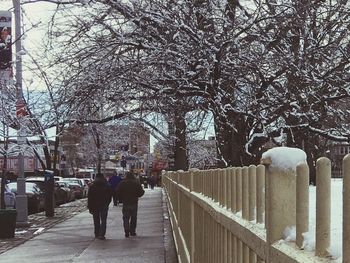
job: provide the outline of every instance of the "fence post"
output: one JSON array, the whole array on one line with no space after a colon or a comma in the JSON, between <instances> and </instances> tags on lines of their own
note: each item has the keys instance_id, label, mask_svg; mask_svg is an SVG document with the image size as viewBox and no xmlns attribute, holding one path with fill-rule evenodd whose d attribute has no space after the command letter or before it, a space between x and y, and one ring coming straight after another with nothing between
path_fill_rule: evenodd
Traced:
<instances>
[{"instance_id":1,"label":"fence post","mask_svg":"<svg viewBox=\"0 0 350 263\"><path fill-rule=\"evenodd\" d=\"M248 220L250 221L255 220L256 216L255 214L256 208L256 166L254 165L250 165L249 168L249 211Z\"/></svg>"},{"instance_id":2,"label":"fence post","mask_svg":"<svg viewBox=\"0 0 350 263\"><path fill-rule=\"evenodd\" d=\"M228 168L224 169L223 169L222 173L223 181L222 179L223 186L223 190L222 188L223 194L223 207L228 208L227 192L228 182L227 178L228 172Z\"/></svg>"},{"instance_id":3,"label":"fence post","mask_svg":"<svg viewBox=\"0 0 350 263\"><path fill-rule=\"evenodd\" d=\"M262 163L267 165L266 176L267 183L266 186L266 204L267 222L266 226L267 230L267 240L268 244L271 244L278 240L283 238L283 233L286 227L295 225L296 211L296 199L295 195L296 191L296 179L295 172L291 169L282 169L278 167L274 167L270 160L264 160L263 158Z\"/></svg>"},{"instance_id":4,"label":"fence post","mask_svg":"<svg viewBox=\"0 0 350 263\"><path fill-rule=\"evenodd\" d=\"M350 219L350 154L348 154L344 157L343 162L343 167L342 165L343 173L343 247L342 251L343 263L350 263L350 223L349 225Z\"/></svg>"},{"instance_id":5,"label":"fence post","mask_svg":"<svg viewBox=\"0 0 350 263\"><path fill-rule=\"evenodd\" d=\"M226 171L227 188L226 198L227 196L227 209L230 210L232 209L232 175L232 168L228 168Z\"/></svg>"},{"instance_id":6,"label":"fence post","mask_svg":"<svg viewBox=\"0 0 350 263\"><path fill-rule=\"evenodd\" d=\"M248 167L244 166L242 170L242 217L247 220L248 220L249 212L249 180Z\"/></svg>"},{"instance_id":7,"label":"fence post","mask_svg":"<svg viewBox=\"0 0 350 263\"><path fill-rule=\"evenodd\" d=\"M190 205L190 247L190 262L195 262L195 233L194 210L194 202L191 198ZM195 180L198 176L198 174L194 175L194 171L192 170L190 170L190 191L192 192L194 189L195 183L194 185Z\"/></svg>"},{"instance_id":8,"label":"fence post","mask_svg":"<svg viewBox=\"0 0 350 263\"><path fill-rule=\"evenodd\" d=\"M242 169L243 168L239 167L237 168L236 169L236 212L238 212L242 210Z\"/></svg>"},{"instance_id":9,"label":"fence post","mask_svg":"<svg viewBox=\"0 0 350 263\"><path fill-rule=\"evenodd\" d=\"M316 165L316 175L317 179L316 188L316 256L323 257L329 256L327 250L330 245L330 216L331 210L330 206L331 196L331 163L329 159L324 157L322 157L317 160Z\"/></svg>"},{"instance_id":10,"label":"fence post","mask_svg":"<svg viewBox=\"0 0 350 263\"><path fill-rule=\"evenodd\" d=\"M214 183L213 181L214 189L214 200L215 202L219 202L219 171L220 171L219 169L215 169L214 172Z\"/></svg>"},{"instance_id":11,"label":"fence post","mask_svg":"<svg viewBox=\"0 0 350 263\"><path fill-rule=\"evenodd\" d=\"M237 203L236 198L236 184L237 186L236 179L236 168L232 168L231 175L231 207L231 211L235 213L237 211L236 206Z\"/></svg>"},{"instance_id":12,"label":"fence post","mask_svg":"<svg viewBox=\"0 0 350 263\"><path fill-rule=\"evenodd\" d=\"M180 212L181 210L180 206L181 200L179 199L181 199L179 187L180 183L179 180L180 182L180 173L181 172L177 171L176 175L177 181L176 179L177 185L176 191L177 193L177 220L180 227L180 220L181 216Z\"/></svg>"},{"instance_id":13,"label":"fence post","mask_svg":"<svg viewBox=\"0 0 350 263\"><path fill-rule=\"evenodd\" d=\"M263 215L265 211L265 190L264 192L265 184L265 166L263 165L258 165L257 168L257 188L256 199L257 207L256 211L257 213L257 223L263 223L264 221Z\"/></svg>"},{"instance_id":14,"label":"fence post","mask_svg":"<svg viewBox=\"0 0 350 263\"><path fill-rule=\"evenodd\" d=\"M301 164L297 166L296 171L297 175L296 200L297 207L296 208L296 245L301 248L303 244L303 238L302 234L308 231L309 225L309 168L307 164Z\"/></svg>"},{"instance_id":15,"label":"fence post","mask_svg":"<svg viewBox=\"0 0 350 263\"><path fill-rule=\"evenodd\" d=\"M223 169L219 169L218 172L218 201L220 206L223 206Z\"/></svg>"}]
</instances>

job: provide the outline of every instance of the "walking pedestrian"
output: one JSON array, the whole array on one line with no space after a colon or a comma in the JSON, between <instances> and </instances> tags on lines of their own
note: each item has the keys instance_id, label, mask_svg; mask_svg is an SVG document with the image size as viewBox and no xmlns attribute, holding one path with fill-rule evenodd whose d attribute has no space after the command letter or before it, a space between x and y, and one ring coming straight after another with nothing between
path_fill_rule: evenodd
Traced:
<instances>
[{"instance_id":1,"label":"walking pedestrian","mask_svg":"<svg viewBox=\"0 0 350 263\"><path fill-rule=\"evenodd\" d=\"M108 183L102 173L98 173L95 179L91 185L88 192L88 207L89 211L93 216L94 226L94 230L95 238L103 240L105 239L107 219L108 213L108 208L111 201L112 195L112 191Z\"/></svg>"},{"instance_id":2,"label":"walking pedestrian","mask_svg":"<svg viewBox=\"0 0 350 263\"><path fill-rule=\"evenodd\" d=\"M150 185L152 190L153 190L156 184L157 179L156 178L153 174L150 178Z\"/></svg>"},{"instance_id":3,"label":"walking pedestrian","mask_svg":"<svg viewBox=\"0 0 350 263\"><path fill-rule=\"evenodd\" d=\"M132 172L127 172L124 180L118 185L117 190L117 194L118 200L122 200L123 204L122 212L123 216L123 224L125 233L125 237L136 236L137 217L138 205L138 201L139 197L143 196L144 191L140 183L136 179L136 178Z\"/></svg>"},{"instance_id":4,"label":"walking pedestrian","mask_svg":"<svg viewBox=\"0 0 350 263\"><path fill-rule=\"evenodd\" d=\"M116 193L116 189L118 185L122 180L121 176L119 174L115 174L109 178L108 182L112 190L113 202L114 206L117 206L118 204L118 199Z\"/></svg>"}]
</instances>

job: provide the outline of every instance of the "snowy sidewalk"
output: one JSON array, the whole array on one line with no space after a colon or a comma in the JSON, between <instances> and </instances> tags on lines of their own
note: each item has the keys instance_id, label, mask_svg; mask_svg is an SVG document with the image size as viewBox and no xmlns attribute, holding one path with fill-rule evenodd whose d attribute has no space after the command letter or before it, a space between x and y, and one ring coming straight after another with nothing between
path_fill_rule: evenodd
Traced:
<instances>
[{"instance_id":1,"label":"snowy sidewalk","mask_svg":"<svg viewBox=\"0 0 350 263\"><path fill-rule=\"evenodd\" d=\"M21 245L1 254L0 263L27 262L119 262L135 263L148 262L156 263L167 262L172 263L177 262L175 256L174 247L171 241L170 230L166 229L169 225L164 206L161 187L153 190L146 189L145 195L140 199L139 206L137 232L138 236L130 238L125 238L122 223L121 206L115 207L110 205L107 226L106 240L102 240L94 239L92 216L86 211L75 216L62 223L58 224L39 235Z\"/></svg>"}]
</instances>

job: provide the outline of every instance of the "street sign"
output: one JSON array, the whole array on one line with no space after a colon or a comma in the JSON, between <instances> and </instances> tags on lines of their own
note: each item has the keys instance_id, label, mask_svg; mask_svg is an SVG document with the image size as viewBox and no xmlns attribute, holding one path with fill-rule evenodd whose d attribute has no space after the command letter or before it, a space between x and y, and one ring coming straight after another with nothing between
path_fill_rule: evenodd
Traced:
<instances>
[{"instance_id":1,"label":"street sign","mask_svg":"<svg viewBox=\"0 0 350 263\"><path fill-rule=\"evenodd\" d=\"M24 100L22 99L18 99L16 102L16 116L19 117L23 117L28 115L28 113L26 109L26 105Z\"/></svg>"}]
</instances>

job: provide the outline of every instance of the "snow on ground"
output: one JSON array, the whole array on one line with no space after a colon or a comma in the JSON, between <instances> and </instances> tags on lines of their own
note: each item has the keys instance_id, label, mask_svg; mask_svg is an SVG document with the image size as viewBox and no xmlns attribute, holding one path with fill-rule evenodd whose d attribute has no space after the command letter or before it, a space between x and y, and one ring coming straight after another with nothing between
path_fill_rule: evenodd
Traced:
<instances>
[{"instance_id":1,"label":"snow on ground","mask_svg":"<svg viewBox=\"0 0 350 263\"><path fill-rule=\"evenodd\" d=\"M342 206L343 202L342 197L343 188L342 179L332 179L331 192L331 245L329 249L330 254L336 259L340 259L342 255ZM306 163L306 155L304 151L298 148L282 147L276 147L264 152L261 159L270 159L271 166L278 167L282 169L289 169L296 170L296 166L301 163ZM306 250L313 251L315 250L315 240L316 218L316 186L310 186L309 191L309 231L304 234L304 247ZM295 241L296 237L295 230L295 226L287 227L284 233L284 239L287 241Z\"/></svg>"},{"instance_id":2,"label":"snow on ground","mask_svg":"<svg viewBox=\"0 0 350 263\"><path fill-rule=\"evenodd\" d=\"M342 198L343 186L342 179L332 179L331 190L331 242L330 251L331 255L338 259L342 254L342 206L343 202ZM316 217L316 186L310 186L310 205L309 212L310 210L309 219L309 234L305 234L305 239L306 247L310 247L313 251L315 247L315 239Z\"/></svg>"},{"instance_id":3,"label":"snow on ground","mask_svg":"<svg viewBox=\"0 0 350 263\"><path fill-rule=\"evenodd\" d=\"M33 235L37 235L44 231L46 229L42 227L41 226L38 230L33 233Z\"/></svg>"},{"instance_id":4,"label":"snow on ground","mask_svg":"<svg viewBox=\"0 0 350 263\"><path fill-rule=\"evenodd\" d=\"M342 253L342 209L343 197L342 199L343 186L342 179L332 179L331 186L331 245L329 249L330 254L336 259L341 259ZM305 250L311 251L315 251L316 210L316 186L310 186L309 191L309 232L304 234L304 246ZM285 230L285 241L295 241L295 227L290 227Z\"/></svg>"}]
</instances>

